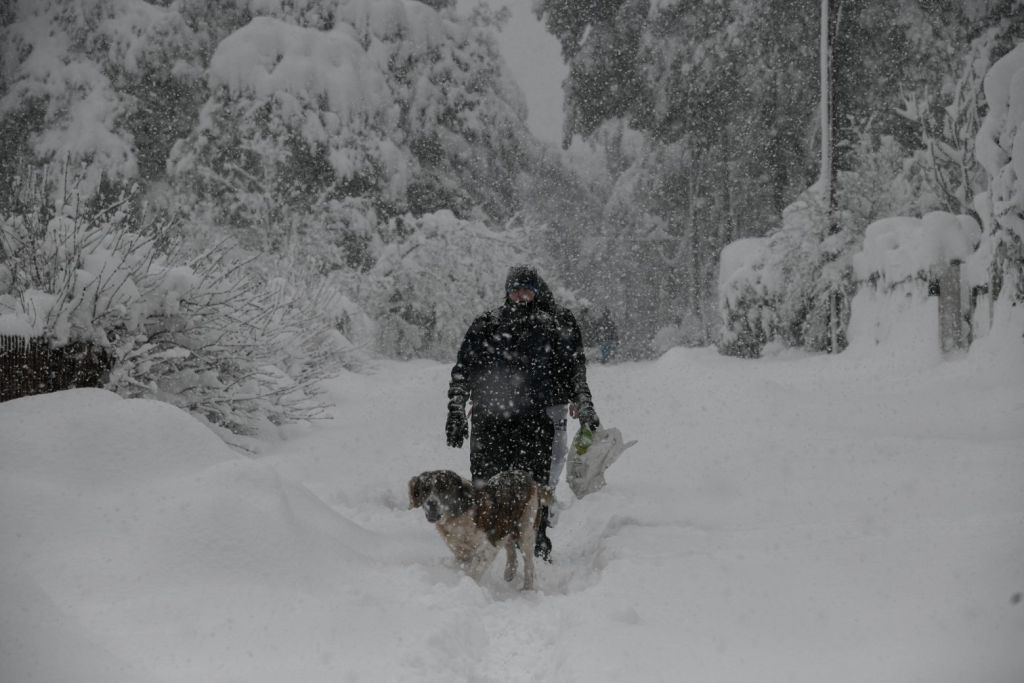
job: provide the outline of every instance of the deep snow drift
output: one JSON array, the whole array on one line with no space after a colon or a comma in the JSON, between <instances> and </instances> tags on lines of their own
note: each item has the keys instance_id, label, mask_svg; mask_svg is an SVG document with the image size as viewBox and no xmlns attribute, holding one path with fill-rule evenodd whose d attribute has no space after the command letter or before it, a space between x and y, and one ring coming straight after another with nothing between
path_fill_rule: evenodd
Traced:
<instances>
[{"instance_id":1,"label":"deep snow drift","mask_svg":"<svg viewBox=\"0 0 1024 683\"><path fill-rule=\"evenodd\" d=\"M601 419L639 441L608 473L609 486L566 509L554 531L555 563L538 567L538 592L523 593L503 582L497 565L479 586L452 569L447 549L419 510L407 510L406 482L425 468L468 470L467 453L444 446L443 428L448 367L430 362L382 363L372 376L346 375L329 384L338 404L335 421L301 428L257 458L238 456L193 418L168 405L83 389L0 404L0 680L185 682L488 681L617 682L622 681L1019 683L1024 677L1024 351L1019 342L1007 352L983 352L922 367L864 353L833 357L781 356L753 362L724 358L709 350L674 349L657 361L592 367L590 380ZM571 502L564 481L558 497Z\"/></svg>"}]
</instances>

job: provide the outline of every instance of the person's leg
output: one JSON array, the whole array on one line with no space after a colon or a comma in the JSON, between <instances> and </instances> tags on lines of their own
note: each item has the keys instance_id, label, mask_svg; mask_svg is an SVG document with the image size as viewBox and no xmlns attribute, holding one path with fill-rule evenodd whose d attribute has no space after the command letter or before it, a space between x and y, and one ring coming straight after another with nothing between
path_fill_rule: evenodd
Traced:
<instances>
[{"instance_id":1,"label":"person's leg","mask_svg":"<svg viewBox=\"0 0 1024 683\"><path fill-rule=\"evenodd\" d=\"M507 457L511 468L529 472L534 480L541 485L548 485L552 462L552 448L555 432L554 424L546 411L510 419Z\"/></svg>"},{"instance_id":2,"label":"person's leg","mask_svg":"<svg viewBox=\"0 0 1024 683\"><path fill-rule=\"evenodd\" d=\"M552 422L554 430L551 448L551 463L548 484L551 488L555 488L563 470L568 453L567 430L568 404L549 406L546 411Z\"/></svg>"},{"instance_id":3,"label":"person's leg","mask_svg":"<svg viewBox=\"0 0 1024 683\"><path fill-rule=\"evenodd\" d=\"M470 448L470 467L473 483L485 482L498 473L511 468L508 459L507 438L509 430L505 420L491 416L480 414L473 414L471 421Z\"/></svg>"},{"instance_id":4,"label":"person's leg","mask_svg":"<svg viewBox=\"0 0 1024 683\"><path fill-rule=\"evenodd\" d=\"M552 442L552 449L551 468L548 483L552 490L556 488L565 466L568 454L568 447L567 424L569 406L566 404L547 407L547 412L553 423L554 429L554 434ZM557 523L558 511L557 507L547 507L547 523L549 527L554 527Z\"/></svg>"},{"instance_id":5,"label":"person's leg","mask_svg":"<svg viewBox=\"0 0 1024 683\"><path fill-rule=\"evenodd\" d=\"M516 468L528 471L536 482L547 486L551 476L552 456L552 446L555 435L555 424L546 412L544 412L517 419L515 430L514 460ZM546 560L550 560L552 544L546 532L548 525L548 510L545 506L540 513L540 522L534 548L534 554Z\"/></svg>"}]
</instances>

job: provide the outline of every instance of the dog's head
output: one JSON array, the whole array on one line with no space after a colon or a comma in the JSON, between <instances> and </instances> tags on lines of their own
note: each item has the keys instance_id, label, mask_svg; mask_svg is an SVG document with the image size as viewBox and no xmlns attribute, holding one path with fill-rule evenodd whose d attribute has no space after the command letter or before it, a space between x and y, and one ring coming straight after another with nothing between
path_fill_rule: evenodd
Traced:
<instances>
[{"instance_id":1,"label":"dog's head","mask_svg":"<svg viewBox=\"0 0 1024 683\"><path fill-rule=\"evenodd\" d=\"M436 523L444 517L453 517L461 515L471 508L474 502L474 489L471 483L451 470L438 470L423 473L410 479L409 486L410 509L423 507L427 522Z\"/></svg>"}]
</instances>

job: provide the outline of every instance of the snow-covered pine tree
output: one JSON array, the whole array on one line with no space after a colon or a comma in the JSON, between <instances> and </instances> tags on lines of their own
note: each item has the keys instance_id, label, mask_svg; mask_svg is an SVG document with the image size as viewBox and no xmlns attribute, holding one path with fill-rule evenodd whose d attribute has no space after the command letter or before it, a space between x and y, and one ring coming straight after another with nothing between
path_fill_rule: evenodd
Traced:
<instances>
[{"instance_id":1,"label":"snow-covered pine tree","mask_svg":"<svg viewBox=\"0 0 1024 683\"><path fill-rule=\"evenodd\" d=\"M171 145L191 127L203 87L200 40L174 8L133 0L98 0L86 3L61 0L13 3L11 20L0 27L0 132L5 142L0 148L0 184L10 187L23 165L70 164L82 178L80 190L87 199L104 185L113 193L139 179L150 181L163 175L164 162Z\"/></svg>"},{"instance_id":2,"label":"snow-covered pine tree","mask_svg":"<svg viewBox=\"0 0 1024 683\"><path fill-rule=\"evenodd\" d=\"M365 200L374 210L369 224L403 214L448 209L461 216L508 217L516 208L519 175L532 155L521 95L508 79L489 33L417 2L353 0L339 5L329 28L307 23L308 11L258 17L221 40L210 62L209 77L211 96L201 111L199 126L176 148L171 160L175 183L209 208L211 222L229 227L243 242L278 249L291 232L282 215L301 214L332 202L351 208L353 200ZM325 242L342 245L350 264L369 247L366 240L345 216L320 215L306 222L305 231L318 231Z\"/></svg>"}]
</instances>

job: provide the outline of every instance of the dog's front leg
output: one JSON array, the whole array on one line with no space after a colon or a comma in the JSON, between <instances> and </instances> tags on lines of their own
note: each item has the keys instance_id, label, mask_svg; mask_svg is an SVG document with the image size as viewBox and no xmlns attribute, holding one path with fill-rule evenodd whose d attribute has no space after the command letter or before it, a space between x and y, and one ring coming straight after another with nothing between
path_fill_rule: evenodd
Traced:
<instances>
[{"instance_id":1,"label":"dog's front leg","mask_svg":"<svg viewBox=\"0 0 1024 683\"><path fill-rule=\"evenodd\" d=\"M523 590L534 590L535 571L534 564L533 546L531 542L528 547L523 549L524 581Z\"/></svg>"},{"instance_id":2,"label":"dog's front leg","mask_svg":"<svg viewBox=\"0 0 1024 683\"><path fill-rule=\"evenodd\" d=\"M466 572L475 581L479 582L496 555L498 549L488 542L483 542L473 553L467 565Z\"/></svg>"},{"instance_id":3,"label":"dog's front leg","mask_svg":"<svg viewBox=\"0 0 1024 683\"><path fill-rule=\"evenodd\" d=\"M519 547L523 554L524 574L524 581L523 590L534 590L535 572L534 553L538 529L538 519L539 503L534 495L526 507L520 520L519 526L520 530Z\"/></svg>"},{"instance_id":4,"label":"dog's front leg","mask_svg":"<svg viewBox=\"0 0 1024 683\"><path fill-rule=\"evenodd\" d=\"M504 574L504 578L507 582L511 582L515 577L517 569L516 544L512 537L510 536L505 539L505 546L507 559Z\"/></svg>"},{"instance_id":5,"label":"dog's front leg","mask_svg":"<svg viewBox=\"0 0 1024 683\"><path fill-rule=\"evenodd\" d=\"M534 590L535 571L534 558L534 548L536 540L536 529L531 525L525 529L521 537L519 545L523 555L524 572L524 581L523 590Z\"/></svg>"}]
</instances>

